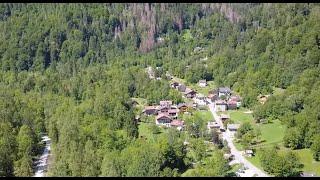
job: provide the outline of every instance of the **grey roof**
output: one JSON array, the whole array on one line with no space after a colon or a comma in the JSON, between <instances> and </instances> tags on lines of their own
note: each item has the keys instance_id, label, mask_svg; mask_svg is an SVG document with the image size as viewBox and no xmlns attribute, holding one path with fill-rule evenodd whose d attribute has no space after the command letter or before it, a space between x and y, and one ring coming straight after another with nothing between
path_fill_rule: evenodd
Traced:
<instances>
[{"instance_id":1,"label":"grey roof","mask_svg":"<svg viewBox=\"0 0 320 180\"><path fill-rule=\"evenodd\" d=\"M206 83L206 80L199 80L199 83Z\"/></svg>"},{"instance_id":2,"label":"grey roof","mask_svg":"<svg viewBox=\"0 0 320 180\"><path fill-rule=\"evenodd\" d=\"M186 88L186 86L182 84L181 83L178 87L178 89L182 89L185 90Z\"/></svg>"},{"instance_id":3,"label":"grey roof","mask_svg":"<svg viewBox=\"0 0 320 180\"><path fill-rule=\"evenodd\" d=\"M195 91L189 88L186 88L185 94L194 93L195 93Z\"/></svg>"},{"instance_id":4,"label":"grey roof","mask_svg":"<svg viewBox=\"0 0 320 180\"><path fill-rule=\"evenodd\" d=\"M187 104L185 103L180 103L176 106L179 108L183 106L187 106Z\"/></svg>"},{"instance_id":5,"label":"grey roof","mask_svg":"<svg viewBox=\"0 0 320 180\"><path fill-rule=\"evenodd\" d=\"M221 87L217 90L220 92L225 93L230 93L231 92L230 88L226 87Z\"/></svg>"},{"instance_id":6,"label":"grey roof","mask_svg":"<svg viewBox=\"0 0 320 180\"><path fill-rule=\"evenodd\" d=\"M240 124L228 124L227 127L229 129L238 129L240 126Z\"/></svg>"}]
</instances>

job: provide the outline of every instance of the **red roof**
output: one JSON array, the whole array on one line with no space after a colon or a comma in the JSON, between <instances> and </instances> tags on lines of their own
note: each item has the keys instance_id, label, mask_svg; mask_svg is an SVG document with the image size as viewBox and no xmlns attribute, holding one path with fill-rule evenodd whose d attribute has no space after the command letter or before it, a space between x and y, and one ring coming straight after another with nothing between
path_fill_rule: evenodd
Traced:
<instances>
[{"instance_id":1,"label":"red roof","mask_svg":"<svg viewBox=\"0 0 320 180\"><path fill-rule=\"evenodd\" d=\"M157 115L156 118L157 119L161 118L162 117L166 117L170 119L171 119L167 113L161 113Z\"/></svg>"},{"instance_id":2,"label":"red roof","mask_svg":"<svg viewBox=\"0 0 320 180\"><path fill-rule=\"evenodd\" d=\"M240 99L240 97L236 96L232 96L230 99L233 101L239 101Z\"/></svg>"},{"instance_id":3,"label":"red roof","mask_svg":"<svg viewBox=\"0 0 320 180\"><path fill-rule=\"evenodd\" d=\"M228 104L237 104L237 101L230 100L229 102L228 100Z\"/></svg>"},{"instance_id":4,"label":"red roof","mask_svg":"<svg viewBox=\"0 0 320 180\"><path fill-rule=\"evenodd\" d=\"M171 126L183 126L184 125L184 121L178 120L174 120L171 122Z\"/></svg>"}]
</instances>

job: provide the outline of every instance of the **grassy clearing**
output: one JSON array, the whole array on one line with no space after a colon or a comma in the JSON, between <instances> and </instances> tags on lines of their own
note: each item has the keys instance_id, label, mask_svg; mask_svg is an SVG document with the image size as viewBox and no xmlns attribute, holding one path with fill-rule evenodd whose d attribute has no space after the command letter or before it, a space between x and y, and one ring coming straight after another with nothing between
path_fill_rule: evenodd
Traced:
<instances>
[{"instance_id":1,"label":"grassy clearing","mask_svg":"<svg viewBox=\"0 0 320 180\"><path fill-rule=\"evenodd\" d=\"M138 125L139 131L139 136L142 136L147 138L148 139L153 138L152 133L149 128L152 124L148 123L146 123L140 122L139 127Z\"/></svg>"},{"instance_id":2,"label":"grassy clearing","mask_svg":"<svg viewBox=\"0 0 320 180\"><path fill-rule=\"evenodd\" d=\"M250 157L246 157L246 159L252 163L254 165L260 169L263 170L263 169L260 162L259 155L259 151L257 151L255 155L256 156Z\"/></svg>"},{"instance_id":3,"label":"grassy clearing","mask_svg":"<svg viewBox=\"0 0 320 180\"><path fill-rule=\"evenodd\" d=\"M294 150L295 154L296 153L300 160L304 165L305 166L301 169L304 171L308 173L314 173L318 176L320 176L320 162L315 161L312 156L312 153L310 149L302 149L298 150Z\"/></svg>"},{"instance_id":4,"label":"grassy clearing","mask_svg":"<svg viewBox=\"0 0 320 180\"><path fill-rule=\"evenodd\" d=\"M284 135L285 130L285 126L280 123L282 122L278 120L274 120L272 123L264 124L259 124L258 126L260 127L261 131L261 139L265 141L257 146L268 146L282 143Z\"/></svg>"},{"instance_id":5,"label":"grassy clearing","mask_svg":"<svg viewBox=\"0 0 320 180\"><path fill-rule=\"evenodd\" d=\"M242 109L238 110L230 110L226 112L227 115L228 113L231 119L232 120L236 123L241 123L239 124L246 122L253 122L254 120L252 114L245 113L243 112L249 111L245 109Z\"/></svg>"},{"instance_id":6,"label":"grassy clearing","mask_svg":"<svg viewBox=\"0 0 320 180\"><path fill-rule=\"evenodd\" d=\"M214 83L214 81L207 81L208 85L205 87L201 87L197 84L187 84L188 86L189 87L194 90L198 92L199 93L204 94L206 97L209 93L209 91L215 89L213 88L217 88L216 87Z\"/></svg>"},{"instance_id":7,"label":"grassy clearing","mask_svg":"<svg viewBox=\"0 0 320 180\"><path fill-rule=\"evenodd\" d=\"M314 173L317 175L315 176L320 176L320 162L315 162L317 161L313 160L312 153L310 150L311 149L301 149L300 150L296 150L292 151L295 152L299 158L300 162L304 165L302 169L301 170L308 173ZM259 168L262 169L261 164L259 158L259 150L257 150L256 154L254 157L248 158L246 159L248 160L253 164ZM281 151L288 151L288 149L284 148L282 148Z\"/></svg>"},{"instance_id":8,"label":"grassy clearing","mask_svg":"<svg viewBox=\"0 0 320 180\"><path fill-rule=\"evenodd\" d=\"M261 131L261 141L263 142L256 145L253 145L252 147L257 149L263 147L268 147L278 144L276 145L281 145L283 140L285 128L285 126L281 124L282 123L278 120L274 120L272 123L264 124L259 124L255 126L259 126ZM234 141L235 147L240 150L244 150L242 146L239 142Z\"/></svg>"},{"instance_id":9,"label":"grassy clearing","mask_svg":"<svg viewBox=\"0 0 320 180\"><path fill-rule=\"evenodd\" d=\"M202 119L206 122L211 121L213 120L213 116L211 112L209 111L202 110L202 111L200 110L196 110L198 111L195 111L194 115L198 117L204 118Z\"/></svg>"}]
</instances>

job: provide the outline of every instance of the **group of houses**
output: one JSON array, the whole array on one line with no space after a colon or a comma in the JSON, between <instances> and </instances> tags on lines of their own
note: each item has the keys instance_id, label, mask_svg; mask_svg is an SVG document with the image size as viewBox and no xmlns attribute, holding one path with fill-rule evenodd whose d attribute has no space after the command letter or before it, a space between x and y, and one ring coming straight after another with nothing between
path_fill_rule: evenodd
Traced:
<instances>
[{"instance_id":1,"label":"group of houses","mask_svg":"<svg viewBox=\"0 0 320 180\"><path fill-rule=\"evenodd\" d=\"M220 87L215 90L211 91L210 90L208 97L211 101L215 103L215 111L222 111L233 110L239 108L241 105L241 99L240 97L236 95L232 95L230 88L226 87Z\"/></svg>"},{"instance_id":2,"label":"group of houses","mask_svg":"<svg viewBox=\"0 0 320 180\"><path fill-rule=\"evenodd\" d=\"M171 82L171 87L178 90L180 92L182 92L184 97L189 98L194 98L196 96L197 92L189 88L188 88L183 84L177 82L173 82L172 84Z\"/></svg>"},{"instance_id":3,"label":"group of houses","mask_svg":"<svg viewBox=\"0 0 320 180\"><path fill-rule=\"evenodd\" d=\"M219 131L223 131L224 130L222 126L221 128L220 126L217 122L213 121L211 121L207 123L207 127L208 131L210 131L214 129L216 129L219 133ZM237 131L237 129L238 129L240 125L238 124L228 124L227 127L228 130L231 131ZM222 123L223 123L231 118L230 117L228 114L221 114L219 117Z\"/></svg>"},{"instance_id":4,"label":"group of houses","mask_svg":"<svg viewBox=\"0 0 320 180\"><path fill-rule=\"evenodd\" d=\"M148 116L153 115L155 116L155 121L156 125L170 127L175 127L179 130L182 130L184 127L184 121L178 119L178 112L182 113L187 112L191 105L186 103L181 103L177 105L173 105L172 101L166 100L162 101L160 101L160 104L155 106L146 106L143 111L144 114Z\"/></svg>"}]
</instances>

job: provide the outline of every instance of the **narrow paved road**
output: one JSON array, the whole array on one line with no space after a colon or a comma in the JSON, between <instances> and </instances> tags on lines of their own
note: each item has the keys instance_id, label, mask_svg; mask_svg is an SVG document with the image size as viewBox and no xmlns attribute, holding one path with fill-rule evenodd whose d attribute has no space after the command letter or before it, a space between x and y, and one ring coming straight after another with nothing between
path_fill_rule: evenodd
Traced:
<instances>
[{"instance_id":1,"label":"narrow paved road","mask_svg":"<svg viewBox=\"0 0 320 180\"><path fill-rule=\"evenodd\" d=\"M45 146L43 153L39 159L40 160L36 161L36 171L34 177L44 177L47 169L48 163L48 158L50 154L50 150L51 142L50 138L47 136L43 136L42 138L42 142L45 142L46 145Z\"/></svg>"},{"instance_id":2,"label":"narrow paved road","mask_svg":"<svg viewBox=\"0 0 320 180\"><path fill-rule=\"evenodd\" d=\"M256 167L243 156L241 151L237 150L234 145L233 142L233 136L232 134L227 128L225 132L222 132L222 136L224 140L226 140L230 149L232 155L233 153L235 160L243 164L244 164L245 167L248 168L244 173L238 174L242 177L251 177L255 174L259 177L269 177L268 175L261 170ZM210 110L216 121L220 126L220 127L224 127L222 122L218 115L217 114L214 109L214 103L212 103L209 99L209 103L208 105Z\"/></svg>"},{"instance_id":3,"label":"narrow paved road","mask_svg":"<svg viewBox=\"0 0 320 180\"><path fill-rule=\"evenodd\" d=\"M245 170L245 173L240 173L239 175L242 177L252 177L255 175L258 177L270 177L267 174L255 166L245 158L242 154L242 152L236 149L233 143L233 137L232 133L228 130L226 128L228 127L225 127L226 131L221 133L224 140L226 140L230 149L232 155L233 153L235 160L233 160L234 164L238 162L242 164L247 168L249 169ZM216 121L220 126L220 127L224 127L222 122L218 115L217 114L214 109L214 103L209 99L206 100L209 102L208 106L213 116ZM193 98L193 101L196 102L196 100L197 99Z\"/></svg>"}]
</instances>

